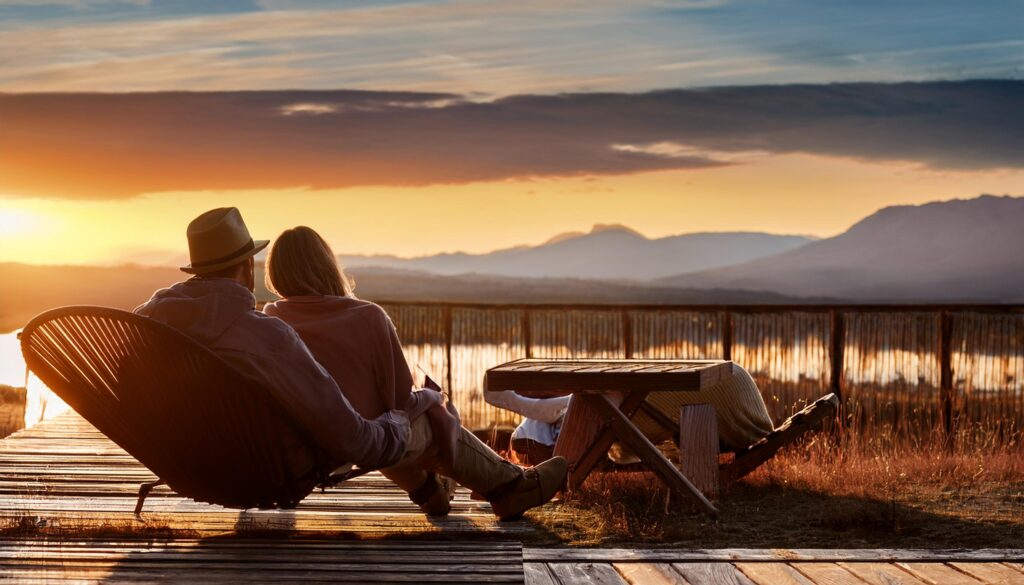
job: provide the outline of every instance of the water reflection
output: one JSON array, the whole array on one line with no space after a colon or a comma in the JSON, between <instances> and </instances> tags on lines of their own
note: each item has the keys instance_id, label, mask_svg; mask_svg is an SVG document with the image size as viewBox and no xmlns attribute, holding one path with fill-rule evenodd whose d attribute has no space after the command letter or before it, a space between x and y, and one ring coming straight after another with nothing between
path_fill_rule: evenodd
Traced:
<instances>
[{"instance_id":1,"label":"water reflection","mask_svg":"<svg viewBox=\"0 0 1024 585\"><path fill-rule=\"evenodd\" d=\"M20 346L16 332L0 334L0 384L27 388L27 398L25 420L25 426L28 427L42 420L49 418L67 410L68 406L42 383L34 374L29 373L26 379L26 367L20 351Z\"/></svg>"},{"instance_id":2,"label":"water reflection","mask_svg":"<svg viewBox=\"0 0 1024 585\"><path fill-rule=\"evenodd\" d=\"M450 380L452 392L467 425L476 428L515 424L516 416L485 404L480 385L486 368L526 355L526 325L530 326L531 354L538 357L624 357L622 318L618 313L593 314L587 311L535 311L526 324L520 309L458 309L451 325L452 344L449 365L443 310L435 308L389 307L406 347L406 357L414 373L420 366L441 381ZM872 405L898 402L929 409L937 399L940 373L933 317L910 314L888 316L860 315L849 318L844 354L844 383L848 398ZM732 348L733 359L753 373L774 416L779 419L829 390L831 377L829 324L823 316L795 313L782 315L748 315L737 318ZM956 323L952 353L953 381L958 400L1003 402L998 411L1024 418L1024 348L1017 337L1024 328L1020 317L988 317L962 316ZM714 314L664 312L636 313L631 324L632 353L635 357L708 359L721 357L720 319ZM33 376L29 376L26 426L66 410L66 405ZM25 370L15 333L0 335L0 383L15 386L25 385Z\"/></svg>"}]
</instances>

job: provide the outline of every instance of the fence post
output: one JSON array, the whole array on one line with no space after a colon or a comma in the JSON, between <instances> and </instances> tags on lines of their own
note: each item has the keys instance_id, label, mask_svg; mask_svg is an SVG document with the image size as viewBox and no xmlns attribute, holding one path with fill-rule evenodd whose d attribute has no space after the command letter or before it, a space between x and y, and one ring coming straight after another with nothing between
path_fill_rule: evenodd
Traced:
<instances>
[{"instance_id":1,"label":"fence post","mask_svg":"<svg viewBox=\"0 0 1024 585\"><path fill-rule=\"evenodd\" d=\"M452 309L451 306L445 306L443 310L445 325L445 346L446 372L446 385L445 387L449 394L449 397L453 399L453 388L452 383L453 379L452 370L453 372L452 353L453 323Z\"/></svg>"},{"instance_id":2,"label":"fence post","mask_svg":"<svg viewBox=\"0 0 1024 585\"><path fill-rule=\"evenodd\" d=\"M939 317L939 347L940 387L944 429L947 447L952 448L955 440L955 428L953 422L953 380L951 358L952 319L948 310L942 310Z\"/></svg>"},{"instance_id":3,"label":"fence post","mask_svg":"<svg viewBox=\"0 0 1024 585\"><path fill-rule=\"evenodd\" d=\"M624 355L625 359L633 359L633 338L632 325L628 308L621 311L623 336L624 350Z\"/></svg>"},{"instance_id":4,"label":"fence post","mask_svg":"<svg viewBox=\"0 0 1024 585\"><path fill-rule=\"evenodd\" d=\"M722 320L722 333L723 359L731 361L732 357L733 331L733 320L731 312L727 311L724 311L721 318Z\"/></svg>"},{"instance_id":5,"label":"fence post","mask_svg":"<svg viewBox=\"0 0 1024 585\"><path fill-rule=\"evenodd\" d=\"M533 358L533 352L531 334L531 326L530 313L529 309L523 308L522 327L525 353L527 358Z\"/></svg>"},{"instance_id":6,"label":"fence post","mask_svg":"<svg viewBox=\"0 0 1024 585\"><path fill-rule=\"evenodd\" d=\"M831 372L830 391L838 397L842 407L843 396L842 383L844 372L845 330L845 322L843 313L835 309L830 310L832 336L831 343Z\"/></svg>"}]
</instances>

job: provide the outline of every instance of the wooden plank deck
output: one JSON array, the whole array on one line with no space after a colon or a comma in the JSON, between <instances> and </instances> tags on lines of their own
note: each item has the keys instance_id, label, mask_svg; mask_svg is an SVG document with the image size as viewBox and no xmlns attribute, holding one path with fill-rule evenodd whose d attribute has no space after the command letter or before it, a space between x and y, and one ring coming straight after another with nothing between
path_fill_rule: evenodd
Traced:
<instances>
[{"instance_id":1,"label":"wooden plank deck","mask_svg":"<svg viewBox=\"0 0 1024 585\"><path fill-rule=\"evenodd\" d=\"M935 551L931 550L777 550L722 549L718 550L554 549L526 548L523 552L526 583L532 585L575 585L580 584L625 585L656 584L691 585L1010 585L1024 584L1024 550Z\"/></svg>"},{"instance_id":2,"label":"wooden plank deck","mask_svg":"<svg viewBox=\"0 0 1024 585\"><path fill-rule=\"evenodd\" d=\"M0 581L63 582L278 582L379 582L524 583L544 585L667 583L689 585L706 583L823 585L908 584L1024 584L1024 550L881 550L617 549L523 548L520 541L533 539L536 529L528 521L497 523L487 505L472 500L461 490L448 519L426 519L397 487L378 474L370 474L322 494L317 492L293 511L238 511L189 501L162 486L151 495L141 521L132 514L138 483L154 479L150 472L72 412L0 440Z\"/></svg>"},{"instance_id":3,"label":"wooden plank deck","mask_svg":"<svg viewBox=\"0 0 1024 585\"><path fill-rule=\"evenodd\" d=\"M231 536L202 539L136 539L84 540L0 539L0 581L137 583L142 582L221 582L502 583L525 583L529 585L630 585L653 584L694 585L788 585L1009 585L1024 583L1024 566L1021 551L888 551L866 550L812 551L761 550L664 550L523 548L517 542L414 542L387 540L357 542L328 539L246 538Z\"/></svg>"},{"instance_id":4,"label":"wooden plank deck","mask_svg":"<svg viewBox=\"0 0 1024 585\"><path fill-rule=\"evenodd\" d=\"M452 513L446 518L426 518L401 490L378 473L372 473L323 492L315 492L293 510L238 510L200 503L181 497L163 485L155 489L147 499L141 521L133 515L139 483L155 479L152 473L72 411L16 433L0 442L0 526L8 527L25 522L79 529L107 526L160 528L177 531L188 531L201 535L264 530L372 537L400 534L405 536L430 533L488 535L499 538L513 538L535 530L528 521L498 523L487 503L470 500L468 491L460 489L454 501Z\"/></svg>"}]
</instances>

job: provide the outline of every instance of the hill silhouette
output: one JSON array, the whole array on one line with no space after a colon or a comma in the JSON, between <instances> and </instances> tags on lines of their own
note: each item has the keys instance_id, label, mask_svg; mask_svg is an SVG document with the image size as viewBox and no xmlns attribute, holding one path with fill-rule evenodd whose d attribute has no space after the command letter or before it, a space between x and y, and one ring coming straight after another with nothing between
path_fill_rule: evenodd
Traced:
<instances>
[{"instance_id":1,"label":"hill silhouette","mask_svg":"<svg viewBox=\"0 0 1024 585\"><path fill-rule=\"evenodd\" d=\"M613 280L649 280L682 273L718 268L748 261L799 247L814 240L801 236L789 236L752 232L695 233L651 239L625 226L597 224L589 233L572 232L555 236L539 246L522 246L481 254L453 253L411 258L380 255L366 256L342 254L341 259L350 268L370 267L395 268L445 275L476 274L525 278L575 278Z\"/></svg>"},{"instance_id":2,"label":"hill silhouette","mask_svg":"<svg viewBox=\"0 0 1024 585\"><path fill-rule=\"evenodd\" d=\"M672 287L723 288L800 296L825 296L860 301L943 301L1024 302L1024 198L1018 197L984 195L973 199L936 202L915 206L897 206L881 209L838 236L811 243L797 249L730 267L675 276L659 280L659 284Z\"/></svg>"}]
</instances>

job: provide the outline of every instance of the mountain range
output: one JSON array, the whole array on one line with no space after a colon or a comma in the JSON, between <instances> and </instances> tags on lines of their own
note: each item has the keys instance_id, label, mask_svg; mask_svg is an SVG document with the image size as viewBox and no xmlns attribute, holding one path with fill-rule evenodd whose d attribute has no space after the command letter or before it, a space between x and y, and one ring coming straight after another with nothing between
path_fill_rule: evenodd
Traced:
<instances>
[{"instance_id":1,"label":"mountain range","mask_svg":"<svg viewBox=\"0 0 1024 585\"><path fill-rule=\"evenodd\" d=\"M895 206L882 209L857 223L838 236L810 243L795 249L734 266L683 274L657 280L660 285L703 289L716 288L770 292L782 295L835 297L858 302L922 302L1024 302L1024 198L986 195L974 199L937 202L916 206Z\"/></svg>"},{"instance_id":2,"label":"mountain range","mask_svg":"<svg viewBox=\"0 0 1024 585\"><path fill-rule=\"evenodd\" d=\"M392 256L343 256L344 263L358 271L369 267L412 270L437 276L484 275L524 278L571 278L629 282L634 286L656 286L682 290L722 290L756 292L791 297L843 299L852 302L1024 302L1024 197L983 195L977 198L882 208L835 237L817 240L808 237L745 232L699 233L651 239L621 225L598 225L589 233L562 234L538 246L506 249L486 254L445 254L405 259Z\"/></svg>"},{"instance_id":3,"label":"mountain range","mask_svg":"<svg viewBox=\"0 0 1024 585\"><path fill-rule=\"evenodd\" d=\"M384 301L440 301L490 303L676 303L711 304L843 302L955 302L1024 303L1024 198L986 195L978 198L883 208L835 237L821 239L753 233L691 234L651 240L623 226L597 226L588 233L563 234L538 246L500 250L489 254L450 254L410 259L387 256L344 256L362 298ZM41 266L0 262L0 332L20 327L39 311L66 304L98 304L129 309L145 301L154 290L186 277L174 268L139 267ZM257 276L257 299L268 300L274 297L262 286L262 265Z\"/></svg>"},{"instance_id":4,"label":"mountain range","mask_svg":"<svg viewBox=\"0 0 1024 585\"><path fill-rule=\"evenodd\" d=\"M794 249L813 241L809 237L746 232L696 233L651 239L625 226L597 224L589 233L568 233L557 236L538 246L522 246L481 254L451 253L411 258L381 255L342 255L341 259L347 268L375 267L414 270L440 275L463 275L474 274L523 278L572 278L610 280L651 280L680 274L730 266Z\"/></svg>"}]
</instances>

